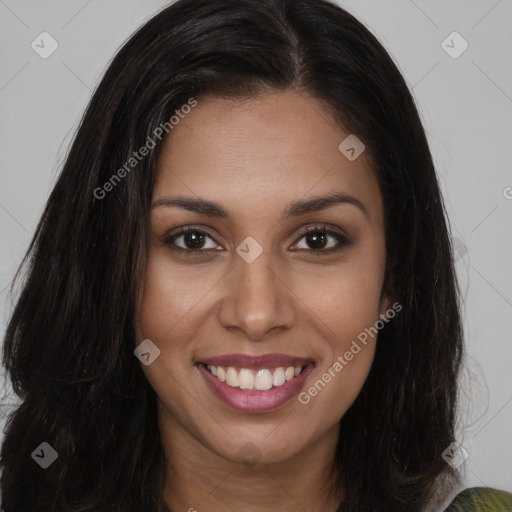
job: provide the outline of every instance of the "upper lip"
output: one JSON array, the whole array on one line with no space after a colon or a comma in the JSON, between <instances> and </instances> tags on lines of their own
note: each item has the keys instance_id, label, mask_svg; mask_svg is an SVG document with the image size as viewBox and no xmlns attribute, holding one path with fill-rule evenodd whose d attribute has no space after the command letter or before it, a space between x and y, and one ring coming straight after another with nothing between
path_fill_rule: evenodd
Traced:
<instances>
[{"instance_id":1,"label":"upper lip","mask_svg":"<svg viewBox=\"0 0 512 512\"><path fill-rule=\"evenodd\" d=\"M310 363L314 363L313 359L294 356L285 354L275 353L258 355L242 354L229 354L205 358L197 361L206 365L228 367L235 367L251 369L268 368L305 366Z\"/></svg>"}]
</instances>

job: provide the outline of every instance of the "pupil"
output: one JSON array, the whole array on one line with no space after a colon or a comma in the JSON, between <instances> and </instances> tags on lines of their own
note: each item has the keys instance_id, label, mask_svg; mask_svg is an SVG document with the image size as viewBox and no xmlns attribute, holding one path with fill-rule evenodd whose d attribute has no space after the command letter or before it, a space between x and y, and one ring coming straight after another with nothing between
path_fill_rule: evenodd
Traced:
<instances>
[{"instance_id":1,"label":"pupil","mask_svg":"<svg viewBox=\"0 0 512 512\"><path fill-rule=\"evenodd\" d=\"M318 249L318 245L322 246L323 247L325 243L325 234L320 232L315 232L308 234L308 243Z\"/></svg>"},{"instance_id":2,"label":"pupil","mask_svg":"<svg viewBox=\"0 0 512 512\"><path fill-rule=\"evenodd\" d=\"M187 247L192 249L196 249L201 245L203 241L204 235L197 232L190 232L192 233L187 233L184 238L185 239L185 243Z\"/></svg>"}]
</instances>

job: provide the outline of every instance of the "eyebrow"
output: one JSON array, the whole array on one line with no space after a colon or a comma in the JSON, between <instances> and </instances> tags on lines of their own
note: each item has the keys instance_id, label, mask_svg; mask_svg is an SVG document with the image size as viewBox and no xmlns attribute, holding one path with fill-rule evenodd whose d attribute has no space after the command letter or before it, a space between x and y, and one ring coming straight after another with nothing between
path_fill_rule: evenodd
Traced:
<instances>
[{"instance_id":1,"label":"eyebrow","mask_svg":"<svg viewBox=\"0 0 512 512\"><path fill-rule=\"evenodd\" d=\"M333 193L326 196L321 196L315 197L305 200L299 200L291 202L285 209L282 215L282 219L300 216L309 213L319 212L339 204L350 204L360 209L368 218L368 211L361 201L355 197L344 193ZM165 197L155 200L151 206L152 209L163 207L180 207L201 214L213 217L222 218L230 218L230 213L218 203L206 199L181 196L174 197Z\"/></svg>"}]
</instances>

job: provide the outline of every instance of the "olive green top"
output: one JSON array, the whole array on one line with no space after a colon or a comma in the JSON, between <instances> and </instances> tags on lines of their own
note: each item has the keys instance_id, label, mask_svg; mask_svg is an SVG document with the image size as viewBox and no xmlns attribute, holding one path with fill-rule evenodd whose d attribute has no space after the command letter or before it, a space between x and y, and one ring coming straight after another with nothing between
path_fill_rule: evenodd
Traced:
<instances>
[{"instance_id":1,"label":"olive green top","mask_svg":"<svg viewBox=\"0 0 512 512\"><path fill-rule=\"evenodd\" d=\"M445 512L512 512L512 494L504 491L490 488L478 487L473 487L460 492L445 510Z\"/></svg>"},{"instance_id":2,"label":"olive green top","mask_svg":"<svg viewBox=\"0 0 512 512\"><path fill-rule=\"evenodd\" d=\"M443 512L512 512L512 494L506 491L485 487L472 487L464 490L458 493L448 506ZM337 512L361 512L358 508L345 503L341 503Z\"/></svg>"}]
</instances>

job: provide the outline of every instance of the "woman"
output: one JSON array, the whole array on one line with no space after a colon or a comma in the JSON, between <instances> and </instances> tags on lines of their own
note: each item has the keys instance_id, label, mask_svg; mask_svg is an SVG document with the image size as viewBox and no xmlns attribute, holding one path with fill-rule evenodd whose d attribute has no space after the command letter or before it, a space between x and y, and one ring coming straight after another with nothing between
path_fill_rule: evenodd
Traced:
<instances>
[{"instance_id":1,"label":"woman","mask_svg":"<svg viewBox=\"0 0 512 512\"><path fill-rule=\"evenodd\" d=\"M393 61L371 33L341 8L319 0L179 0L146 23L120 50L91 100L25 260L27 277L4 338L4 364L22 404L10 417L2 450L2 503L5 511L211 511L215 510L414 511L436 510L458 482L457 473L442 455L453 444L459 367L463 352L457 290L448 230L432 159L414 102ZM460 494L448 510L479 510L471 497L495 499L495 511L510 508L512 495L489 489L474 489Z\"/></svg>"}]
</instances>

